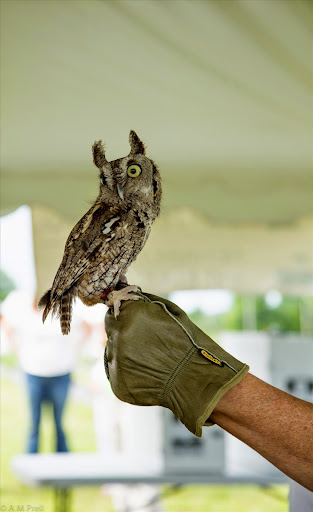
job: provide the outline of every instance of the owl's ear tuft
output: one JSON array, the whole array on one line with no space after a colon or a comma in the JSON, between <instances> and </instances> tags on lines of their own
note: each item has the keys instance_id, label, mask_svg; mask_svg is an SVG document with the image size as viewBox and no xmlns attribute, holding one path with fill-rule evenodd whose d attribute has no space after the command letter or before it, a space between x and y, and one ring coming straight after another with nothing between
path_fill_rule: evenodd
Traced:
<instances>
[{"instance_id":1,"label":"owl's ear tuft","mask_svg":"<svg viewBox=\"0 0 313 512\"><path fill-rule=\"evenodd\" d=\"M145 154L145 146L138 136L135 131L131 130L129 136L129 141L131 148L131 153L134 154Z\"/></svg>"},{"instance_id":2,"label":"owl's ear tuft","mask_svg":"<svg viewBox=\"0 0 313 512\"><path fill-rule=\"evenodd\" d=\"M107 162L105 155L105 149L103 145L101 140L95 142L92 147L93 157L93 161L96 166L100 169L102 169L103 165Z\"/></svg>"}]
</instances>

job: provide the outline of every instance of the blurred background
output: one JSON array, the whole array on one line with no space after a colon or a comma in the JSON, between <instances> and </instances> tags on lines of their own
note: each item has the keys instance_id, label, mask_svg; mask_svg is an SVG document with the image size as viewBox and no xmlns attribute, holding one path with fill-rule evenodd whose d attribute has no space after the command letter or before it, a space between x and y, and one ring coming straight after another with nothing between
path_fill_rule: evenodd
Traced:
<instances>
[{"instance_id":1,"label":"blurred background","mask_svg":"<svg viewBox=\"0 0 313 512\"><path fill-rule=\"evenodd\" d=\"M191 472L197 467L210 474L264 477L269 480L278 474L274 467L217 427L209 428L199 443L161 408L145 412L120 403L110 392L103 369L105 306L86 307L77 302L74 308L75 329L69 339L60 339L57 321L44 328L33 301L50 286L62 257L65 241L71 229L98 195L98 172L92 163L91 146L95 140L104 139L109 161L127 154L129 129L134 129L147 146L147 154L158 164L163 180L164 196L160 218L154 225L148 242L128 273L128 282L140 285L143 290L166 296L184 308L201 328L233 354L250 365L253 374L305 400L313 401L313 306L312 39L313 9L310 0L1 0L1 6L1 370L1 427L2 504L6 507L30 503L48 512L54 507L51 489L28 487L15 478L10 459L19 453L65 451L121 455L135 465L137 454L169 470ZM287 512L288 484L263 489L257 486L188 486L152 505L144 507L156 490L138 485L135 490L126 486L87 487L74 489L71 510L157 510L179 512L252 511ZM70 381L42 407L39 432L34 427L36 386L29 376L35 375L35 364L47 372L36 376L56 382L68 374ZM50 359L48 364L37 357L45 342Z\"/></svg>"}]
</instances>

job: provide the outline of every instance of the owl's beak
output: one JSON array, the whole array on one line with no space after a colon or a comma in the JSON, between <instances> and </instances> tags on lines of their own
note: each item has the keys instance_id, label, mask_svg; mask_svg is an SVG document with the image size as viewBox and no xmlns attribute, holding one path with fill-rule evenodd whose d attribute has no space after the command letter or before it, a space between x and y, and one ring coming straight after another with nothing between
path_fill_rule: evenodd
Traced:
<instances>
[{"instance_id":1,"label":"owl's beak","mask_svg":"<svg viewBox=\"0 0 313 512\"><path fill-rule=\"evenodd\" d=\"M119 196L123 201L124 199L124 191L122 187L121 188L119 184L117 184L117 191Z\"/></svg>"}]
</instances>

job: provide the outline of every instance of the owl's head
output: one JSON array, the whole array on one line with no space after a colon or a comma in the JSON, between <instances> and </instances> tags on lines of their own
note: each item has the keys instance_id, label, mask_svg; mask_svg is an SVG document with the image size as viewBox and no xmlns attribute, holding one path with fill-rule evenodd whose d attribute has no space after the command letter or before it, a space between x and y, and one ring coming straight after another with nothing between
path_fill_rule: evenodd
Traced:
<instances>
[{"instance_id":1,"label":"owl's head","mask_svg":"<svg viewBox=\"0 0 313 512\"><path fill-rule=\"evenodd\" d=\"M113 204L119 204L126 207L138 205L140 204L153 206L155 211L156 217L159 213L159 209L161 197L161 180L159 172L154 162L145 155L145 146L138 136L134 131L130 131L129 140L131 150L127 156L113 161L107 161L105 155L105 151L102 141L95 142L93 146L93 160L100 172L100 187L99 200Z\"/></svg>"}]
</instances>

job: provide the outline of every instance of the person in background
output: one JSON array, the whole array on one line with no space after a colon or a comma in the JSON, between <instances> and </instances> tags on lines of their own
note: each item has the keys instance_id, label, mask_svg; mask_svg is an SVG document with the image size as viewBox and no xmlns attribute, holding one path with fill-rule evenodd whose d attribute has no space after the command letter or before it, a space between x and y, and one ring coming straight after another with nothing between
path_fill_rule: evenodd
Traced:
<instances>
[{"instance_id":1,"label":"person in background","mask_svg":"<svg viewBox=\"0 0 313 512\"><path fill-rule=\"evenodd\" d=\"M15 308L10 307L16 298L9 296L4 305L4 313L6 317L8 337L12 348L18 359L19 364L25 375L30 412L31 423L28 438L26 452L36 454L39 450L39 434L41 419L42 403L47 402L52 405L56 437L55 452L67 452L69 449L62 423L62 419L71 381L71 374L74 368L79 348L85 340L88 334L88 326L81 322L73 323L69 336L62 336L58 322L53 321L42 324L42 315L37 308L37 299L23 296L21 307L17 306L19 301L15 301ZM16 312L17 307L19 311L18 316ZM5 311L9 312L6 316Z\"/></svg>"}]
</instances>

